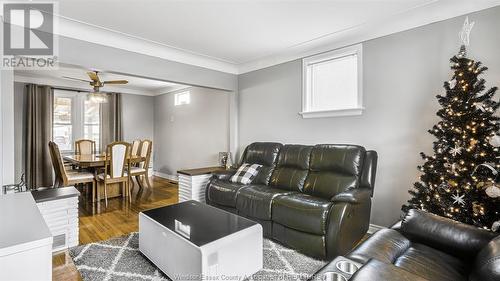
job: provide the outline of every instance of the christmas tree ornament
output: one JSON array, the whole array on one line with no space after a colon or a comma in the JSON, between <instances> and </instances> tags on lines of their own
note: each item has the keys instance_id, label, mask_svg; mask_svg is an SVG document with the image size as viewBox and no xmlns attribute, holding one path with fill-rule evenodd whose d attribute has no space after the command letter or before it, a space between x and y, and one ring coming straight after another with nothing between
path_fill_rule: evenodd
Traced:
<instances>
[{"instance_id":1,"label":"christmas tree ornament","mask_svg":"<svg viewBox=\"0 0 500 281\"><path fill-rule=\"evenodd\" d=\"M465 198L464 200L465 195L461 195L457 192L456 194L452 195L452 199L454 200L453 203L455 204L459 204L463 206L465 205Z\"/></svg>"},{"instance_id":2,"label":"christmas tree ornament","mask_svg":"<svg viewBox=\"0 0 500 281\"><path fill-rule=\"evenodd\" d=\"M448 82L449 86L450 90L451 89L455 88L456 84L457 83L455 79L453 79Z\"/></svg>"},{"instance_id":3,"label":"christmas tree ornament","mask_svg":"<svg viewBox=\"0 0 500 281\"><path fill-rule=\"evenodd\" d=\"M490 137L489 142L489 144L493 146L494 147L500 147L500 136L495 134L494 136Z\"/></svg>"},{"instance_id":4,"label":"christmas tree ornament","mask_svg":"<svg viewBox=\"0 0 500 281\"><path fill-rule=\"evenodd\" d=\"M444 84L445 93L438 95L437 100L441 107L436 114L439 119L433 127L428 132L437 138L433 144L434 155L422 154L423 164L419 165L421 173L418 177L420 181L415 183L413 188L409 190L411 197L401 209L405 212L412 208L423 210L482 228L490 229L495 221L499 221L500 215L500 178L500 115L497 110L500 106L496 95L497 87L487 89L486 82L482 77L487 69L482 63L467 56L467 47L470 42L470 33L474 23L466 19L460 34L461 45L458 53L450 59L450 67L453 72L452 76Z\"/></svg>"},{"instance_id":5,"label":"christmas tree ornament","mask_svg":"<svg viewBox=\"0 0 500 281\"><path fill-rule=\"evenodd\" d=\"M459 146L456 144L455 143L455 147L450 149L449 151L451 155L452 154L454 157L457 156L459 154L461 154L461 151L463 148Z\"/></svg>"},{"instance_id":6,"label":"christmas tree ornament","mask_svg":"<svg viewBox=\"0 0 500 281\"><path fill-rule=\"evenodd\" d=\"M477 102L473 104L474 107L483 112L486 112L486 105L485 107L484 103L480 102Z\"/></svg>"},{"instance_id":7,"label":"christmas tree ornament","mask_svg":"<svg viewBox=\"0 0 500 281\"><path fill-rule=\"evenodd\" d=\"M496 198L500 197L500 185L499 185L495 183L490 183L486 184L487 188L486 186L485 192L488 196L492 198Z\"/></svg>"},{"instance_id":8,"label":"christmas tree ornament","mask_svg":"<svg viewBox=\"0 0 500 281\"><path fill-rule=\"evenodd\" d=\"M496 221L492 224L491 229L494 232L500 232L500 220L499 220L497 221Z\"/></svg>"},{"instance_id":9,"label":"christmas tree ornament","mask_svg":"<svg viewBox=\"0 0 500 281\"><path fill-rule=\"evenodd\" d=\"M470 43L470 34L475 22L469 22L468 16L467 18L466 16L462 29L459 33L459 37L461 41L463 46L468 47Z\"/></svg>"}]
</instances>

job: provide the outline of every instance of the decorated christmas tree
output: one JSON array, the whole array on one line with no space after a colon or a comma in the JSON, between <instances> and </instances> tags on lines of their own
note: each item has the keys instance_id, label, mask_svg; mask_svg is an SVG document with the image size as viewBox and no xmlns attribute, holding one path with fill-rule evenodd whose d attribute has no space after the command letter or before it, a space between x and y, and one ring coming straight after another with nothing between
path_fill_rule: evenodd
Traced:
<instances>
[{"instance_id":1,"label":"decorated christmas tree","mask_svg":"<svg viewBox=\"0 0 500 281\"><path fill-rule=\"evenodd\" d=\"M428 132L436 137L433 147L434 152L432 156L421 153L425 163L418 167L421 172L420 181L415 183L414 188L408 192L413 196L402 209L406 211L410 208L416 208L424 210L462 222L480 227L497 231L500 223L500 187L498 173L500 166L499 150L500 142L499 130L500 126L499 117L495 114L500 104L494 100L497 87L486 90L485 80L479 77L488 69L478 61L468 58L466 48L469 44L469 34L474 22L470 22L466 19L460 35L463 44L460 48L459 53L450 59L453 75L450 81L444 83L445 94L436 96L442 108L438 110L437 115L441 120Z\"/></svg>"}]
</instances>

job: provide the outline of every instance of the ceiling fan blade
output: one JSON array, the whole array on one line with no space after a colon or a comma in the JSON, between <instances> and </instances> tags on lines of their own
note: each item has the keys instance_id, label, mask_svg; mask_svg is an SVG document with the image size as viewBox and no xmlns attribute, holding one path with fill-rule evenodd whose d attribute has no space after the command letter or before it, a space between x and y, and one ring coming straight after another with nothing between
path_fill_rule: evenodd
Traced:
<instances>
[{"instance_id":1,"label":"ceiling fan blade","mask_svg":"<svg viewBox=\"0 0 500 281\"><path fill-rule=\"evenodd\" d=\"M99 78L96 72L87 72L87 74L91 80L98 82L100 82Z\"/></svg>"},{"instance_id":2,"label":"ceiling fan blade","mask_svg":"<svg viewBox=\"0 0 500 281\"><path fill-rule=\"evenodd\" d=\"M83 79L70 77L66 76L62 76L62 78L70 79L73 80L80 81L88 83L91 83L91 81L85 80Z\"/></svg>"},{"instance_id":3,"label":"ceiling fan blade","mask_svg":"<svg viewBox=\"0 0 500 281\"><path fill-rule=\"evenodd\" d=\"M129 82L126 80L113 80L109 81L104 81L103 84L126 84Z\"/></svg>"}]
</instances>

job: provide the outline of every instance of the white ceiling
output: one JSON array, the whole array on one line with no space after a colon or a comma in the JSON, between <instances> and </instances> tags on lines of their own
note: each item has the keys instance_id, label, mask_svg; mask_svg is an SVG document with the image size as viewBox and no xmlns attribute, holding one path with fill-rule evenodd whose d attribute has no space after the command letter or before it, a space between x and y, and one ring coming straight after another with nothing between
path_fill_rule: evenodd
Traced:
<instances>
[{"instance_id":1,"label":"white ceiling","mask_svg":"<svg viewBox=\"0 0 500 281\"><path fill-rule=\"evenodd\" d=\"M255 60L271 54L278 53L284 49L325 35L408 10L435 0L373 1L200 1L105 1L87 0L85 1L61 1L59 7L61 15L80 21L131 35L236 64L240 64Z\"/></svg>"},{"instance_id":2,"label":"white ceiling","mask_svg":"<svg viewBox=\"0 0 500 281\"><path fill-rule=\"evenodd\" d=\"M438 21L499 5L500 0L301 0L280 1L276 0L191 0L187 1L157 0L67 0L59 2L60 25L59 34L87 41L226 72L238 74L341 47Z\"/></svg>"},{"instance_id":3,"label":"white ceiling","mask_svg":"<svg viewBox=\"0 0 500 281\"><path fill-rule=\"evenodd\" d=\"M86 73L89 70L75 66L62 65L56 70L14 70L15 81L29 83L34 83L47 84L53 86L73 88L88 90L93 90L89 83L65 78L63 76L71 77L86 80L90 80ZM105 85L102 89L103 91L116 92L145 95L158 95L189 87L190 86L145 78L107 72L99 72L100 81L119 80L126 80L130 83L123 85Z\"/></svg>"}]
</instances>

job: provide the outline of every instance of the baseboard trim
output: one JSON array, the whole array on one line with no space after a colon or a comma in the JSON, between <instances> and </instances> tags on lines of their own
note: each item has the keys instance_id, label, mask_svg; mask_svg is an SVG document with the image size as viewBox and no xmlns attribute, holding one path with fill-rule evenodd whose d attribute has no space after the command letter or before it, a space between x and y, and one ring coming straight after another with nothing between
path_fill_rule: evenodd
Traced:
<instances>
[{"instance_id":1,"label":"baseboard trim","mask_svg":"<svg viewBox=\"0 0 500 281\"><path fill-rule=\"evenodd\" d=\"M171 175L164 173L156 171L153 171L153 175L161 178L177 182L178 181L178 177L174 175Z\"/></svg>"},{"instance_id":2,"label":"baseboard trim","mask_svg":"<svg viewBox=\"0 0 500 281\"><path fill-rule=\"evenodd\" d=\"M371 224L370 223L369 228L367 232L368 234L372 234L382 229L387 228L379 225L373 224Z\"/></svg>"}]
</instances>

